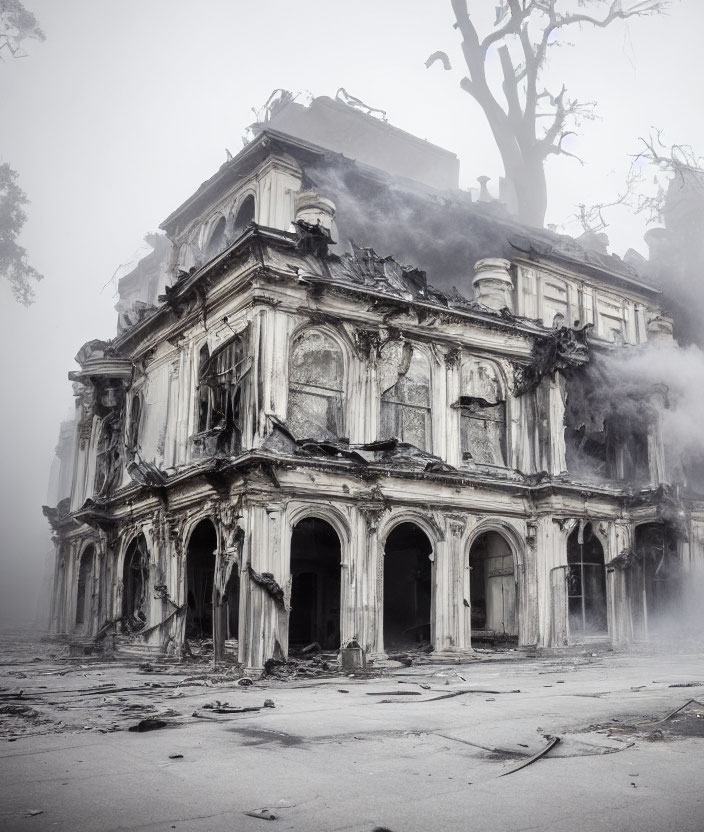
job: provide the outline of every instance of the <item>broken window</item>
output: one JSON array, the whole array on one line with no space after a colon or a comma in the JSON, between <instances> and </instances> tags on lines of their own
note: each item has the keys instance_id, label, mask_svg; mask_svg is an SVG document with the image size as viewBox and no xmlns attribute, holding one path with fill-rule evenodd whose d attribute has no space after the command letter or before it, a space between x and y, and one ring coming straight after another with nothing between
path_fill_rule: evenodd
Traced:
<instances>
[{"instance_id":1,"label":"broken window","mask_svg":"<svg viewBox=\"0 0 704 832\"><path fill-rule=\"evenodd\" d=\"M607 366L597 358L582 371L568 377L565 416L565 440L567 469L573 477L581 479L612 479L645 484L650 481L649 446L648 437L652 422L656 414L651 399L652 390L619 389L618 395L614 395L614 381L607 371Z\"/></svg>"},{"instance_id":2,"label":"broken window","mask_svg":"<svg viewBox=\"0 0 704 832\"><path fill-rule=\"evenodd\" d=\"M247 336L243 333L236 336L210 357L207 345L201 348L199 360L199 386L198 390L199 410L198 433L210 433L212 442L207 443L207 451L222 453L236 453L241 449L242 427L242 381L249 367L246 348Z\"/></svg>"},{"instance_id":3,"label":"broken window","mask_svg":"<svg viewBox=\"0 0 704 832\"><path fill-rule=\"evenodd\" d=\"M210 358L210 351L208 345L204 343L199 352L198 379L199 377L198 396L198 433L207 430L209 415L210 389L207 385L200 383L204 376L204 372Z\"/></svg>"},{"instance_id":4,"label":"broken window","mask_svg":"<svg viewBox=\"0 0 704 832\"><path fill-rule=\"evenodd\" d=\"M132 456L138 454L139 442L139 435L142 411L142 398L140 393L135 393L133 396L130 409L130 420L127 437L126 445L128 454Z\"/></svg>"},{"instance_id":5,"label":"broken window","mask_svg":"<svg viewBox=\"0 0 704 832\"><path fill-rule=\"evenodd\" d=\"M121 430L120 415L118 411L111 411L102 421L96 451L96 470L94 488L97 497L106 497L112 492L119 482L121 471L121 459L119 443Z\"/></svg>"},{"instance_id":6,"label":"broken window","mask_svg":"<svg viewBox=\"0 0 704 832\"><path fill-rule=\"evenodd\" d=\"M331 337L317 330L305 330L293 341L289 361L289 392L287 418L288 424L295 437L321 440L338 438L342 434L343 424L342 399L344 388L344 363L341 349Z\"/></svg>"},{"instance_id":7,"label":"broken window","mask_svg":"<svg viewBox=\"0 0 704 832\"><path fill-rule=\"evenodd\" d=\"M149 564L149 554L144 536L139 534L130 544L125 555L123 575L122 619L124 629L128 632L136 632L144 628L147 622L148 610Z\"/></svg>"},{"instance_id":8,"label":"broken window","mask_svg":"<svg viewBox=\"0 0 704 832\"><path fill-rule=\"evenodd\" d=\"M461 370L461 396L456 406L460 408L461 424L461 447L463 459L470 459L477 463L505 467L507 458L506 403L498 369L488 362L471 359L463 363Z\"/></svg>"},{"instance_id":9,"label":"broken window","mask_svg":"<svg viewBox=\"0 0 704 832\"><path fill-rule=\"evenodd\" d=\"M233 236L236 238L247 228L250 223L254 221L255 213L255 201L254 196L250 194L243 201L238 210L234 221L233 232Z\"/></svg>"},{"instance_id":10,"label":"broken window","mask_svg":"<svg viewBox=\"0 0 704 832\"><path fill-rule=\"evenodd\" d=\"M431 451L431 411L430 366L428 358L423 351L406 342L393 342L385 346L381 352L381 363L379 372L381 387L381 438L396 438L403 442L409 443L422 450Z\"/></svg>"},{"instance_id":11,"label":"broken window","mask_svg":"<svg viewBox=\"0 0 704 832\"><path fill-rule=\"evenodd\" d=\"M75 622L77 625L84 624L89 617L92 594L92 585L94 548L91 544L83 552L81 556L78 575Z\"/></svg>"}]
</instances>

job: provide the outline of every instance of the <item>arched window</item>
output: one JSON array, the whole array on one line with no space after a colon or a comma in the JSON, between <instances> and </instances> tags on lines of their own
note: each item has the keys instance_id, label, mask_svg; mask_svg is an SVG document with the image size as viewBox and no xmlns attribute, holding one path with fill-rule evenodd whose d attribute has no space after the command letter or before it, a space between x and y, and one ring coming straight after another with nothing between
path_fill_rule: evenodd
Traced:
<instances>
[{"instance_id":1,"label":"arched window","mask_svg":"<svg viewBox=\"0 0 704 832\"><path fill-rule=\"evenodd\" d=\"M233 228L233 236L238 237L255 218L255 201L254 196L250 194L244 199L239 208L236 215Z\"/></svg>"},{"instance_id":2,"label":"arched window","mask_svg":"<svg viewBox=\"0 0 704 832\"><path fill-rule=\"evenodd\" d=\"M77 590L75 624L85 624L89 614L92 597L93 561L94 557L94 548L91 544L82 553L79 566Z\"/></svg>"},{"instance_id":3,"label":"arched window","mask_svg":"<svg viewBox=\"0 0 704 832\"><path fill-rule=\"evenodd\" d=\"M198 393L199 408L198 421L198 431L202 432L208 429L210 391L208 386L202 383L206 366L207 367L210 357L210 351L208 345L204 343L199 352L199 363L198 376L199 380Z\"/></svg>"},{"instance_id":4,"label":"arched window","mask_svg":"<svg viewBox=\"0 0 704 832\"><path fill-rule=\"evenodd\" d=\"M214 450L225 452L235 452L241 448L241 382L247 368L246 359L246 338L244 334L238 334L210 357L207 345L200 350L199 365L199 432L215 431L219 434Z\"/></svg>"},{"instance_id":5,"label":"arched window","mask_svg":"<svg viewBox=\"0 0 704 832\"><path fill-rule=\"evenodd\" d=\"M143 629L147 621L149 608L149 554L144 536L140 533L129 545L124 559L123 574L122 613L123 627L129 632L134 632Z\"/></svg>"},{"instance_id":6,"label":"arched window","mask_svg":"<svg viewBox=\"0 0 704 832\"><path fill-rule=\"evenodd\" d=\"M101 497L109 495L119 483L121 472L120 442L122 429L119 412L111 411L102 421L96 449L96 468L94 490L96 496Z\"/></svg>"},{"instance_id":7,"label":"arched window","mask_svg":"<svg viewBox=\"0 0 704 832\"><path fill-rule=\"evenodd\" d=\"M567 584L569 627L570 636L576 637L593 635L608 631L607 618L606 583L604 550L590 523L580 522L567 539Z\"/></svg>"},{"instance_id":8,"label":"arched window","mask_svg":"<svg viewBox=\"0 0 704 832\"><path fill-rule=\"evenodd\" d=\"M387 345L382 351L382 366L380 375L382 391L381 396L381 438L389 438L393 437L427 451L431 451L431 412L430 367L429 361L424 352L408 343L395 342Z\"/></svg>"},{"instance_id":9,"label":"arched window","mask_svg":"<svg viewBox=\"0 0 704 832\"><path fill-rule=\"evenodd\" d=\"M216 223L211 231L209 240L206 249L206 258L211 259L221 252L225 247L225 236L226 222L225 218L221 216Z\"/></svg>"},{"instance_id":10,"label":"arched window","mask_svg":"<svg viewBox=\"0 0 704 832\"><path fill-rule=\"evenodd\" d=\"M323 440L339 438L343 427L342 398L344 387L344 363L341 349L331 337L317 330L306 330L297 336L292 345L289 360L289 390L287 422L295 437Z\"/></svg>"},{"instance_id":11,"label":"arched window","mask_svg":"<svg viewBox=\"0 0 704 832\"><path fill-rule=\"evenodd\" d=\"M130 419L126 444L128 452L133 455L137 453L139 444L139 435L142 411L142 399L140 393L135 393L132 398L130 410Z\"/></svg>"},{"instance_id":12,"label":"arched window","mask_svg":"<svg viewBox=\"0 0 704 832\"><path fill-rule=\"evenodd\" d=\"M460 398L456 406L460 408L461 420L461 447L463 459L470 459L476 463L504 467L507 463L506 408L505 396L498 369L492 363L470 358L461 365L461 377Z\"/></svg>"}]
</instances>

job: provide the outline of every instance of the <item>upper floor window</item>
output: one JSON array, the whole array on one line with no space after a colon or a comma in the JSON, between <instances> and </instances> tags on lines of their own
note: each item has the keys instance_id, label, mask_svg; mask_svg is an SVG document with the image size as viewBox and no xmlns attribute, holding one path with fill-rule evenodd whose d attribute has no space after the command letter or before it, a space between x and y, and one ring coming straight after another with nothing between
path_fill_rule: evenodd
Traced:
<instances>
[{"instance_id":1,"label":"upper floor window","mask_svg":"<svg viewBox=\"0 0 704 832\"><path fill-rule=\"evenodd\" d=\"M488 362L471 359L461 365L461 385L459 405L461 417L461 447L463 459L470 459L477 463L505 467L507 458L506 421L506 402L498 369Z\"/></svg>"},{"instance_id":2,"label":"upper floor window","mask_svg":"<svg viewBox=\"0 0 704 832\"><path fill-rule=\"evenodd\" d=\"M341 435L343 428L342 398L344 387L344 363L341 349L331 337L317 330L306 330L297 336L292 345L289 360L289 390L287 420L290 428L295 436L320 440L337 438Z\"/></svg>"},{"instance_id":3,"label":"upper floor window","mask_svg":"<svg viewBox=\"0 0 704 832\"><path fill-rule=\"evenodd\" d=\"M596 334L600 337L619 343L625 339L626 333L625 316L623 303L619 298L600 292L596 296Z\"/></svg>"},{"instance_id":4,"label":"upper floor window","mask_svg":"<svg viewBox=\"0 0 704 832\"><path fill-rule=\"evenodd\" d=\"M121 471L121 458L120 447L121 427L119 413L113 410L109 412L102 421L96 448L96 460L94 490L96 497L106 497L116 488L119 483Z\"/></svg>"},{"instance_id":5,"label":"upper floor window","mask_svg":"<svg viewBox=\"0 0 704 832\"><path fill-rule=\"evenodd\" d=\"M126 449L128 454L133 456L138 453L139 447L139 437L142 409L142 399L140 393L135 393L132 398L130 410L130 418L126 440Z\"/></svg>"},{"instance_id":6,"label":"upper floor window","mask_svg":"<svg viewBox=\"0 0 704 832\"><path fill-rule=\"evenodd\" d=\"M568 286L566 282L553 277L547 277L543 284L543 322L546 327L557 327L564 325L571 325Z\"/></svg>"},{"instance_id":7,"label":"upper floor window","mask_svg":"<svg viewBox=\"0 0 704 832\"><path fill-rule=\"evenodd\" d=\"M388 381L393 381L392 385L381 391L381 437L393 437L427 451L431 450L431 412L430 367L428 358L422 350L408 343L387 345L382 351L382 358L393 373Z\"/></svg>"},{"instance_id":8,"label":"upper floor window","mask_svg":"<svg viewBox=\"0 0 704 832\"><path fill-rule=\"evenodd\" d=\"M235 238L239 236L255 218L255 201L254 196L249 194L242 202L237 211L234 222L233 231L233 235Z\"/></svg>"},{"instance_id":9,"label":"upper floor window","mask_svg":"<svg viewBox=\"0 0 704 832\"><path fill-rule=\"evenodd\" d=\"M224 250L226 243L225 235L226 229L226 222L225 217L221 216L217 221L213 227L205 251L206 259L211 259Z\"/></svg>"},{"instance_id":10,"label":"upper floor window","mask_svg":"<svg viewBox=\"0 0 704 832\"><path fill-rule=\"evenodd\" d=\"M246 360L246 338L244 334L238 334L210 357L207 345L201 348L199 360L199 405L198 428L199 432L216 431L218 435L216 446L213 450L225 452L234 452L240 449L242 431L241 420L242 380L248 366Z\"/></svg>"}]
</instances>

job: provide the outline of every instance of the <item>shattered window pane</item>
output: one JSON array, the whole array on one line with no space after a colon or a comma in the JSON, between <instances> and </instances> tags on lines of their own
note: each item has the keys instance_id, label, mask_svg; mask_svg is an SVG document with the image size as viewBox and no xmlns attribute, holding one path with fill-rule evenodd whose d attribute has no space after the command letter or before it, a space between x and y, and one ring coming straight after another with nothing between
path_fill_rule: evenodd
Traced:
<instances>
[{"instance_id":1,"label":"shattered window pane","mask_svg":"<svg viewBox=\"0 0 704 832\"><path fill-rule=\"evenodd\" d=\"M146 624L149 610L149 553L144 535L140 535L130 543L126 553L123 568L122 625L125 632L135 632L143 629Z\"/></svg>"},{"instance_id":2,"label":"shattered window pane","mask_svg":"<svg viewBox=\"0 0 704 832\"><path fill-rule=\"evenodd\" d=\"M385 364L381 373L382 381L393 381L393 385L382 391L381 398L381 434L384 439L394 437L424 450L430 450L430 369L427 357L419 350L406 343L399 348L398 345L389 345L390 349L382 351L382 360Z\"/></svg>"},{"instance_id":3,"label":"shattered window pane","mask_svg":"<svg viewBox=\"0 0 704 832\"><path fill-rule=\"evenodd\" d=\"M104 497L111 493L118 486L121 471L120 436L121 432L120 413L110 412L102 421L96 452L96 469L94 486L95 496Z\"/></svg>"},{"instance_id":4,"label":"shattered window pane","mask_svg":"<svg viewBox=\"0 0 704 832\"><path fill-rule=\"evenodd\" d=\"M199 433L211 431L218 433L217 451L230 452L238 451L241 445L241 389L248 367L245 335L239 334L210 357L207 345L201 349L199 367Z\"/></svg>"},{"instance_id":5,"label":"shattered window pane","mask_svg":"<svg viewBox=\"0 0 704 832\"><path fill-rule=\"evenodd\" d=\"M292 346L289 362L289 393L287 421L292 433L299 438L330 439L339 437L342 431L342 402L344 367L342 352L333 339L320 331L308 330L298 336Z\"/></svg>"},{"instance_id":6,"label":"shattered window pane","mask_svg":"<svg viewBox=\"0 0 704 832\"><path fill-rule=\"evenodd\" d=\"M130 411L130 419L129 430L127 440L127 450L129 454L133 455L138 452L139 437L142 409L142 401L140 393L137 393L133 395Z\"/></svg>"},{"instance_id":7,"label":"shattered window pane","mask_svg":"<svg viewBox=\"0 0 704 832\"><path fill-rule=\"evenodd\" d=\"M461 395L458 403L461 411L461 446L463 458L470 459L477 463L505 467L507 457L506 434L506 407L502 386L497 369L488 363L472 359L464 363L461 370Z\"/></svg>"},{"instance_id":8,"label":"shattered window pane","mask_svg":"<svg viewBox=\"0 0 704 832\"><path fill-rule=\"evenodd\" d=\"M469 454L471 459L476 463L492 465L505 467L506 420L505 415L505 403L487 404L480 399L461 409L461 445L463 454Z\"/></svg>"}]
</instances>

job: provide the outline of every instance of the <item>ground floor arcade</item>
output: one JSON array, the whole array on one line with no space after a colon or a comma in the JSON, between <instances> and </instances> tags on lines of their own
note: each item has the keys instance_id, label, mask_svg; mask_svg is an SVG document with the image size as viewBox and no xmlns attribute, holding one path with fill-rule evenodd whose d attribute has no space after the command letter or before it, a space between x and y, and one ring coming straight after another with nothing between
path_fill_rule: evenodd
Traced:
<instances>
[{"instance_id":1,"label":"ground floor arcade","mask_svg":"<svg viewBox=\"0 0 704 832\"><path fill-rule=\"evenodd\" d=\"M547 504L526 512L525 503L504 492L471 492L450 504L441 492L436 505L414 498L413 492L378 488L353 500L339 487L340 497L279 486L231 491L228 495L185 494L182 511L166 511L158 503L145 500L141 512L106 523L74 524L60 537L52 621L53 633L81 639L114 633L152 650L178 654L214 648L217 657L228 655L255 671L270 658L284 658L314 642L327 651L358 643L368 660L379 662L390 654L416 647L442 658L469 656L474 646L501 645L556 647L593 640L625 643L650 637L672 625L672 611L681 608L682 576L698 564L699 547L677 538L650 512L629 519L610 501L560 500L560 512Z\"/></svg>"}]
</instances>

